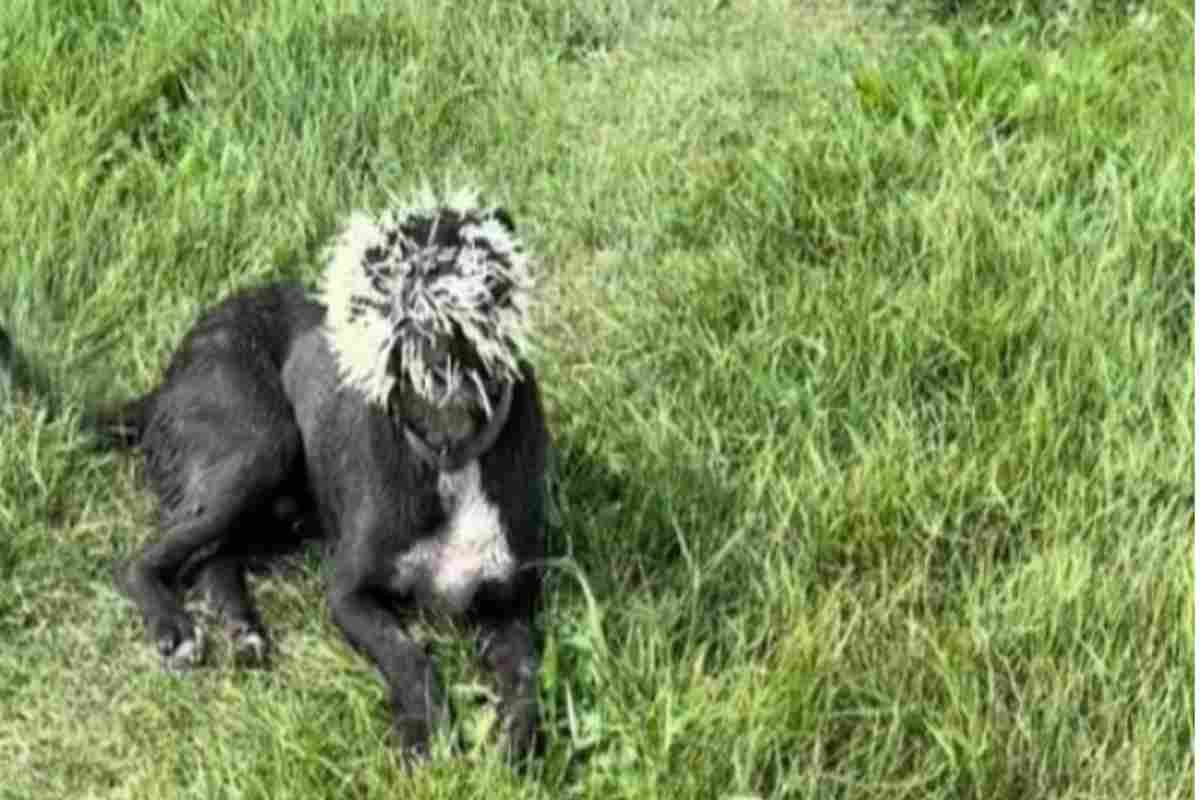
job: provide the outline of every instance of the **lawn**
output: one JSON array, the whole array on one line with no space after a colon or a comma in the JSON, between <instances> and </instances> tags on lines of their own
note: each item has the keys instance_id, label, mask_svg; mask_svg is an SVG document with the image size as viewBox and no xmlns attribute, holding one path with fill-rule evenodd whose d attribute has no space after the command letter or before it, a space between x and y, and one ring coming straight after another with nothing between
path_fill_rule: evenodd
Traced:
<instances>
[{"instance_id":1,"label":"lawn","mask_svg":"<svg viewBox=\"0 0 1200 800\"><path fill-rule=\"evenodd\" d=\"M18 345L17 381L0 398L0 798L890 798L1186 798L1193 780L1194 26L1192 4L966 0L910 3L754 0L329 0L8 0L0 19L0 322ZM239 670L218 635L206 666L184 677L163 673L110 573L153 535L154 509L133 456L97 451L77 425L86 408L149 389L196 313L234 290L282 277L316 281L322 245L352 209L379 209L424 181L472 184L511 212L539 257L543 312L536 356L556 442L553 556L542 618L546 754L514 770L490 742L486 685L464 640L443 625L427 625L458 720L425 766L410 771L389 745L382 684L329 621L317 551L304 552L253 584L278 650L269 670Z\"/></svg>"}]
</instances>

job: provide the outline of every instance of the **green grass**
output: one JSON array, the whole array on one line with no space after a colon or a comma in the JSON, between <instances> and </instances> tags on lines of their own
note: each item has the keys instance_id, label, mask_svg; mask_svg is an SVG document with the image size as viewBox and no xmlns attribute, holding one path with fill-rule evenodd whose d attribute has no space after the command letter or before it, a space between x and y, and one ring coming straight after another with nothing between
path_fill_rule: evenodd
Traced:
<instances>
[{"instance_id":1,"label":"green grass","mask_svg":"<svg viewBox=\"0 0 1200 800\"><path fill-rule=\"evenodd\" d=\"M21 348L23 384L55 386L55 396L18 389L0 413L0 797L864 798L1168 798L1189 796L1193 771L1193 16L1181 0L1130 9L1098 3L934 2L901 18L867 4L600 0L329 2L10 0L0 21L0 319ZM153 503L139 483L136 458L95 452L76 430L85 402L119 399L153 385L170 351L199 309L236 289L279 277L316 279L319 247L351 208L376 207L425 179L472 180L511 210L542 258L546 311L538 359L558 446L556 554L544 617L547 756L524 772L510 770L486 742L480 675L454 631L430 629L461 722L427 767L408 773L387 745L382 686L329 623L315 554L255 587L280 653L269 671L237 671L214 629L211 666L180 679L159 671L132 608L113 591L109 571L153 535Z\"/></svg>"}]
</instances>

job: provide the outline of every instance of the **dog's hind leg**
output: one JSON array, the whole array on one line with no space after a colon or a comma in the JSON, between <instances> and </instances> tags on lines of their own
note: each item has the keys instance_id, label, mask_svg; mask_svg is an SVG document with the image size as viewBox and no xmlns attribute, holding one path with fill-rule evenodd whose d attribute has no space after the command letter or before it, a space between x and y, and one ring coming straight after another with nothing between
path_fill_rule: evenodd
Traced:
<instances>
[{"instance_id":1,"label":"dog's hind leg","mask_svg":"<svg viewBox=\"0 0 1200 800\"><path fill-rule=\"evenodd\" d=\"M247 580L247 575L253 563L264 563L268 559L294 551L304 539L312 537L318 528L309 509L291 493L283 493L251 519L244 520L238 528L255 530L255 535L249 537L243 532L238 542L227 542L211 557L197 565L194 577L186 582L198 590L210 610L221 618L226 632L233 641L235 660L244 666L260 666L266 663L270 650L270 638L255 604ZM289 486L290 490L300 490L298 486Z\"/></svg>"},{"instance_id":2,"label":"dog's hind leg","mask_svg":"<svg viewBox=\"0 0 1200 800\"><path fill-rule=\"evenodd\" d=\"M269 640L259 614L255 606L246 581L246 565L242 554L230 552L219 552L201 566L196 582L211 609L223 619L225 628L234 643L236 661L247 666L254 666L264 664L268 654Z\"/></svg>"},{"instance_id":3,"label":"dog's hind leg","mask_svg":"<svg viewBox=\"0 0 1200 800\"><path fill-rule=\"evenodd\" d=\"M242 440L240 453L230 453L216 463L195 464L195 457L183 472L190 476L175 502L164 506L161 539L150 544L126 567L119 584L141 611L150 636L169 670L194 666L202 658L202 643L192 619L176 597L175 584L185 565L217 556L224 544L239 545L236 534L253 535L240 529L252 521L259 507L285 480L291 465L291 457L298 448L294 432L285 431L268 443ZM225 588L233 586L227 567L218 584Z\"/></svg>"},{"instance_id":4,"label":"dog's hind leg","mask_svg":"<svg viewBox=\"0 0 1200 800\"><path fill-rule=\"evenodd\" d=\"M188 518L175 520L165 525L163 537L144 549L119 575L119 586L141 611L148 635L154 643L167 668L174 671L199 664L203 654L202 641L192 620L175 595L174 584L180 570L188 560L205 547L214 545L236 520L240 509L230 504L210 509L197 507Z\"/></svg>"}]
</instances>

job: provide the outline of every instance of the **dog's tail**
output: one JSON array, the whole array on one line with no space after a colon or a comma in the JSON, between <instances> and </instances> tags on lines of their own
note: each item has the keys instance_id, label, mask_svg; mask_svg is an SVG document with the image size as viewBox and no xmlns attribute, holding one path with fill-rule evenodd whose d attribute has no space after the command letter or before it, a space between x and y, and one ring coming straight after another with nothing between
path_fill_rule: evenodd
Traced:
<instances>
[{"instance_id":1,"label":"dog's tail","mask_svg":"<svg viewBox=\"0 0 1200 800\"><path fill-rule=\"evenodd\" d=\"M49 376L43 371L36 369L14 344L12 338L4 328L0 326L0 410L14 401L19 390L38 396L47 404L50 415L55 416L63 411L58 397L51 389ZM86 411L82 419L82 426L85 432L93 436L100 447L131 447L137 444L145 427L146 416L153 393L112 407Z\"/></svg>"},{"instance_id":2,"label":"dog's tail","mask_svg":"<svg viewBox=\"0 0 1200 800\"><path fill-rule=\"evenodd\" d=\"M0 327L0 405L7 404L11 396L13 380L13 350L11 339L2 327Z\"/></svg>"},{"instance_id":3,"label":"dog's tail","mask_svg":"<svg viewBox=\"0 0 1200 800\"><path fill-rule=\"evenodd\" d=\"M145 427L148 408L153 397L153 393L114 406L98 409L85 414L82 422L84 430L92 434L101 446L111 448L128 448L136 446L141 440Z\"/></svg>"}]
</instances>

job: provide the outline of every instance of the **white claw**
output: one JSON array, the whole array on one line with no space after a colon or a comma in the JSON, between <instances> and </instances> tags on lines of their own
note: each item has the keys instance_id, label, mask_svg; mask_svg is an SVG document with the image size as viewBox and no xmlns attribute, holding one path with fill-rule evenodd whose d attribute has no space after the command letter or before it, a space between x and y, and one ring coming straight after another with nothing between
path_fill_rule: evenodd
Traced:
<instances>
[{"instance_id":1,"label":"white claw","mask_svg":"<svg viewBox=\"0 0 1200 800\"><path fill-rule=\"evenodd\" d=\"M256 632L248 632L238 638L236 646L238 652L241 657L251 659L256 662L260 662L264 660L267 646L266 641L261 635Z\"/></svg>"},{"instance_id":2,"label":"white claw","mask_svg":"<svg viewBox=\"0 0 1200 800\"><path fill-rule=\"evenodd\" d=\"M202 643L198 635L197 638L187 639L180 643L166 659L168 669L175 671L182 671L200 664L203 653Z\"/></svg>"}]
</instances>

